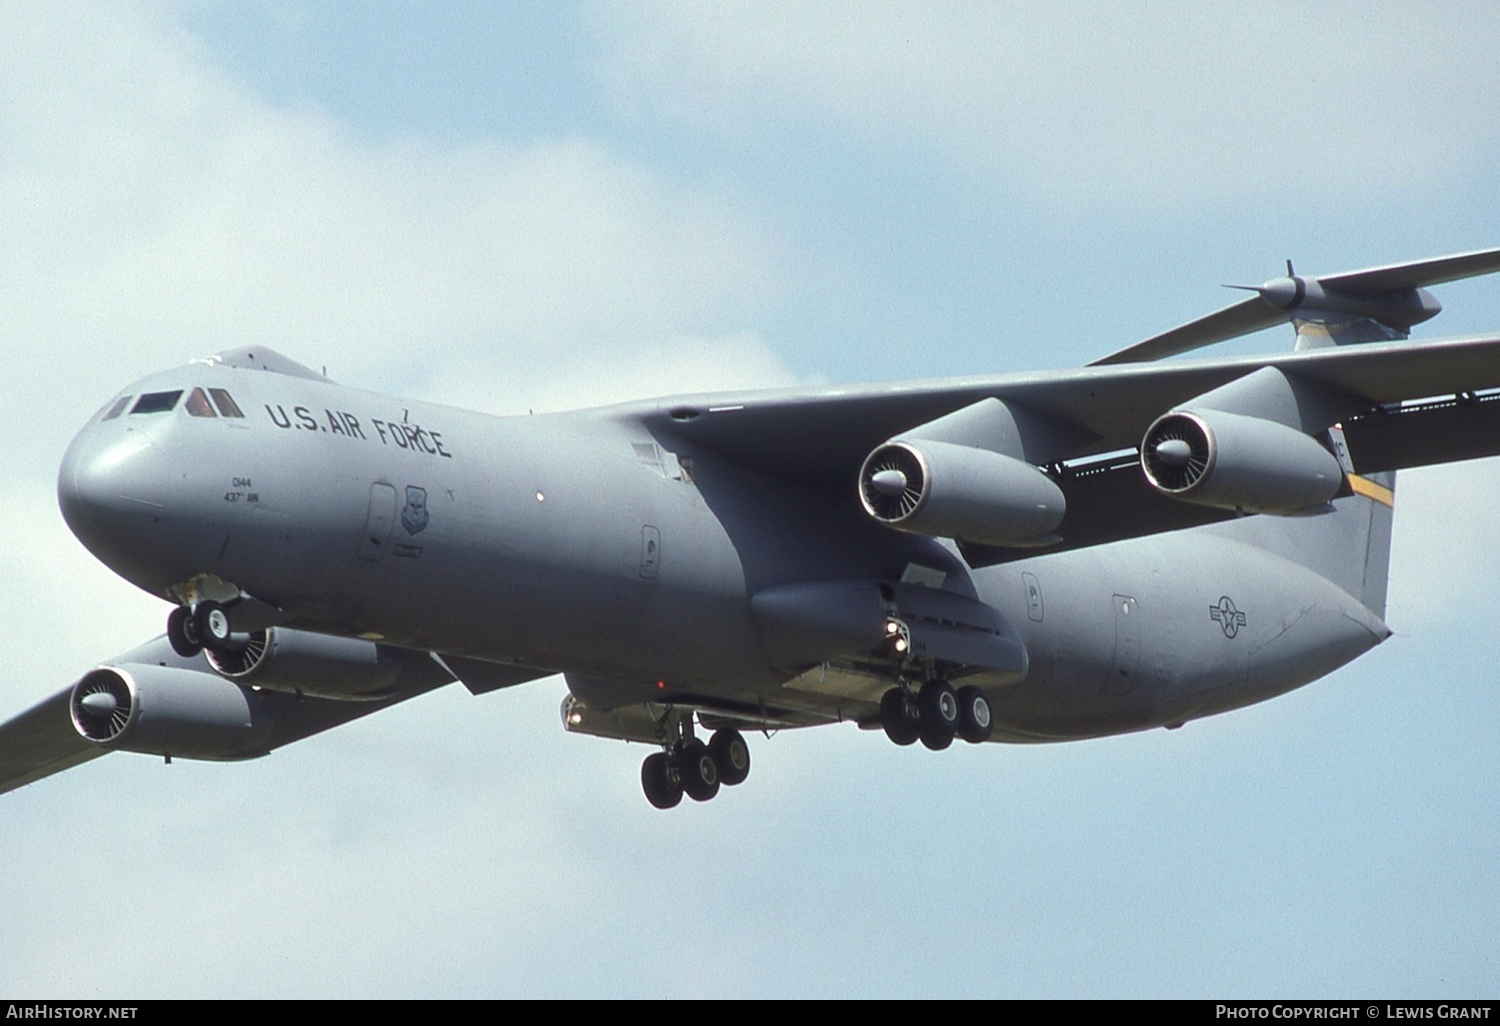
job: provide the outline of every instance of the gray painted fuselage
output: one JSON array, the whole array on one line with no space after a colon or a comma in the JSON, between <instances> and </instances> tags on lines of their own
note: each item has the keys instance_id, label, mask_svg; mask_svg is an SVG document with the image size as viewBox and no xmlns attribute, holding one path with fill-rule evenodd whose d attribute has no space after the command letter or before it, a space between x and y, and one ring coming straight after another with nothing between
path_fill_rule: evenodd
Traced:
<instances>
[{"instance_id":1,"label":"gray painted fuselage","mask_svg":"<svg viewBox=\"0 0 1500 1026\"><path fill-rule=\"evenodd\" d=\"M898 581L910 573L997 608L1023 638L1030 666L1023 679L990 689L1000 741L1062 740L1170 725L1266 699L1317 678L1383 641L1389 631L1349 581L1309 570L1294 547L1345 519L1369 518L1366 497L1340 498L1333 513L1261 526L1265 517L969 569L948 541L890 530L862 514L851 477L808 487L651 433L641 421L606 410L536 416L495 417L354 390L317 378L197 362L135 383L122 395L216 387L230 390L245 417L192 417L183 410L91 420L70 447L59 475L59 499L72 530L101 560L151 595L179 598L188 582L226 582L291 627L378 640L395 645L618 682L626 695L763 711L786 722L869 721L886 680L873 675L866 686L822 687L816 665L780 665L750 599L767 588L802 582ZM1364 549L1325 555L1331 566L1364 565Z\"/></svg>"}]
</instances>

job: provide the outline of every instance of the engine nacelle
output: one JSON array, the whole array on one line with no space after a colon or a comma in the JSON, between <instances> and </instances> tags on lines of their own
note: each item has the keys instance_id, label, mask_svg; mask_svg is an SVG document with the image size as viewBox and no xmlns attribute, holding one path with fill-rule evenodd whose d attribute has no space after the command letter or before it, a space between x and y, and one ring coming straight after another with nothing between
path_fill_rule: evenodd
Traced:
<instances>
[{"instance_id":1,"label":"engine nacelle","mask_svg":"<svg viewBox=\"0 0 1500 1026\"><path fill-rule=\"evenodd\" d=\"M1315 439L1294 428L1269 420L1213 410L1177 410L1161 416L1147 429L1141 444L1141 462L1149 483L1165 495L1191 503L1252 513L1295 514L1326 504L1339 494L1344 485L1344 471L1333 454Z\"/></svg>"},{"instance_id":2,"label":"engine nacelle","mask_svg":"<svg viewBox=\"0 0 1500 1026\"><path fill-rule=\"evenodd\" d=\"M71 690L70 709L73 725L85 739L111 749L184 758L223 761L252 758L266 753L273 719L257 693L211 673L181 668L127 663L97 667L78 681Z\"/></svg>"},{"instance_id":3,"label":"engine nacelle","mask_svg":"<svg viewBox=\"0 0 1500 1026\"><path fill-rule=\"evenodd\" d=\"M396 651L373 642L274 627L245 636L236 636L227 652L204 651L214 669L230 680L266 689L340 700L377 700L390 695L402 668Z\"/></svg>"},{"instance_id":4,"label":"engine nacelle","mask_svg":"<svg viewBox=\"0 0 1500 1026\"><path fill-rule=\"evenodd\" d=\"M1066 508L1063 493L1053 481L1032 464L993 451L945 442L922 440L889 441L875 449L864 462L859 477L860 498L866 512L877 521L903 531L993 545L1014 545L1051 534L1062 521Z\"/></svg>"}]
</instances>

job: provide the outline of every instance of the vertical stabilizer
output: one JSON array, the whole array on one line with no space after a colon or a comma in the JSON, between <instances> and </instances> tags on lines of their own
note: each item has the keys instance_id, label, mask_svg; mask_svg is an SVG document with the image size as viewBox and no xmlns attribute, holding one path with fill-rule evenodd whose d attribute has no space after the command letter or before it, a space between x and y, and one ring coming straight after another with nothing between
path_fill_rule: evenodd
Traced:
<instances>
[{"instance_id":1,"label":"vertical stabilizer","mask_svg":"<svg viewBox=\"0 0 1500 1026\"><path fill-rule=\"evenodd\" d=\"M1333 511L1320 515L1286 517L1260 516L1237 521L1208 530L1221 530L1309 568L1359 600L1366 608L1383 619L1385 614L1394 510L1395 472L1348 476L1352 494L1332 502Z\"/></svg>"},{"instance_id":2,"label":"vertical stabilizer","mask_svg":"<svg viewBox=\"0 0 1500 1026\"><path fill-rule=\"evenodd\" d=\"M1364 574L1360 590L1353 592L1367 608L1384 619L1387 593L1394 512L1396 472L1390 471L1363 477L1353 476L1350 481L1368 511L1364 565Z\"/></svg>"}]
</instances>

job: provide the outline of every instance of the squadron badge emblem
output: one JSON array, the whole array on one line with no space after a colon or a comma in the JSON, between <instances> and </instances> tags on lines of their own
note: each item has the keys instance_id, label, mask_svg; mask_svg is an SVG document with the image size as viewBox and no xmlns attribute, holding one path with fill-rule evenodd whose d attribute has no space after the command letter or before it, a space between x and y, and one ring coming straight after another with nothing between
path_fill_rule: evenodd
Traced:
<instances>
[{"instance_id":1,"label":"squadron badge emblem","mask_svg":"<svg viewBox=\"0 0 1500 1026\"><path fill-rule=\"evenodd\" d=\"M427 526L429 518L427 503L427 493L422 487L406 486L406 504L401 513L401 522L408 534L414 535L420 532Z\"/></svg>"}]
</instances>

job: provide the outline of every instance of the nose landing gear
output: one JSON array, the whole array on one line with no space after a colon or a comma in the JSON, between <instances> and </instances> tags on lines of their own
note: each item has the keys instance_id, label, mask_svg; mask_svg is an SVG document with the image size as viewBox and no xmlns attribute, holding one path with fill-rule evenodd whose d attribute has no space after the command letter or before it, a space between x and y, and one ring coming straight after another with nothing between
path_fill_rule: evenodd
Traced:
<instances>
[{"instance_id":1,"label":"nose landing gear","mask_svg":"<svg viewBox=\"0 0 1500 1026\"><path fill-rule=\"evenodd\" d=\"M191 610L183 606L177 606L171 612L167 619L166 635L173 650L184 658L191 658L201 653L203 646L198 634Z\"/></svg>"},{"instance_id":2,"label":"nose landing gear","mask_svg":"<svg viewBox=\"0 0 1500 1026\"><path fill-rule=\"evenodd\" d=\"M232 634L229 618L222 605L212 600L203 600L190 609L184 605L174 608L168 617L166 634L172 649L183 658L192 658L207 648L214 651L222 651L229 646Z\"/></svg>"},{"instance_id":3,"label":"nose landing gear","mask_svg":"<svg viewBox=\"0 0 1500 1026\"><path fill-rule=\"evenodd\" d=\"M698 802L708 801L719 793L721 786L736 786L748 777L750 762L748 746L739 731L725 728L715 731L707 745L695 737L690 713L676 726L677 739L664 743L664 750L650 755L644 760L641 770L642 787L648 801L656 808L669 809L679 804L684 795Z\"/></svg>"}]
</instances>

